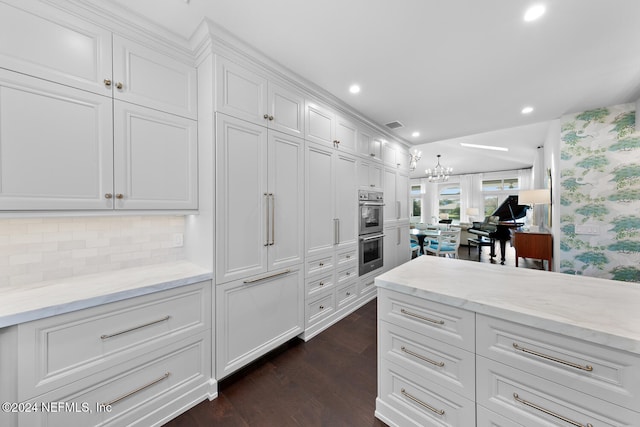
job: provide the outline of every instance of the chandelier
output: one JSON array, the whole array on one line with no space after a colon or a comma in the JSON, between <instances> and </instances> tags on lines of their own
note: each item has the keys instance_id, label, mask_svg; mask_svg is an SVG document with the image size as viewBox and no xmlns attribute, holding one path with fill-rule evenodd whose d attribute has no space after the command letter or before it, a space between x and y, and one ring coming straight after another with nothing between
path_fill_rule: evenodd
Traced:
<instances>
[{"instance_id":1,"label":"chandelier","mask_svg":"<svg viewBox=\"0 0 640 427\"><path fill-rule=\"evenodd\" d=\"M453 169L450 167L443 167L440 163L440 159L441 155L439 153L437 156L437 165L432 169L426 169L425 172L430 183L431 182L440 182L447 181Z\"/></svg>"},{"instance_id":2,"label":"chandelier","mask_svg":"<svg viewBox=\"0 0 640 427\"><path fill-rule=\"evenodd\" d=\"M421 152L419 151L414 151L410 154L410 158L409 167L410 171L414 171L415 170L417 166L417 162L421 159Z\"/></svg>"}]
</instances>

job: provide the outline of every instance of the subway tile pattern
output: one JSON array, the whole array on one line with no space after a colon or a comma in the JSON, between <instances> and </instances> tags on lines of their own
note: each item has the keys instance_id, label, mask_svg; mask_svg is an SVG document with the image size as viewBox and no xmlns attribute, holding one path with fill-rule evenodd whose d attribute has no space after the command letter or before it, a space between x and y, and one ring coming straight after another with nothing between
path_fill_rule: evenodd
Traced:
<instances>
[{"instance_id":1,"label":"subway tile pattern","mask_svg":"<svg viewBox=\"0 0 640 427\"><path fill-rule=\"evenodd\" d=\"M0 219L0 286L17 286L35 283L42 281L175 261L184 259L184 247L173 247L175 233L184 233L184 216L127 216L125 217L84 217Z\"/></svg>"}]
</instances>

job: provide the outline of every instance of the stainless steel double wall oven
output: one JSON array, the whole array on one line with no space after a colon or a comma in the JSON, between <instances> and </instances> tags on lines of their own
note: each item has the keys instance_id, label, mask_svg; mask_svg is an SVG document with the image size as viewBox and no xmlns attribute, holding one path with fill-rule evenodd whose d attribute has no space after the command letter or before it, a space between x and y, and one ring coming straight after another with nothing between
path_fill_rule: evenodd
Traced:
<instances>
[{"instance_id":1,"label":"stainless steel double wall oven","mask_svg":"<svg viewBox=\"0 0 640 427\"><path fill-rule=\"evenodd\" d=\"M364 190L360 190L358 194L359 200L359 274L363 275L379 268L383 267L383 212L384 208L383 193L379 192Z\"/></svg>"}]
</instances>

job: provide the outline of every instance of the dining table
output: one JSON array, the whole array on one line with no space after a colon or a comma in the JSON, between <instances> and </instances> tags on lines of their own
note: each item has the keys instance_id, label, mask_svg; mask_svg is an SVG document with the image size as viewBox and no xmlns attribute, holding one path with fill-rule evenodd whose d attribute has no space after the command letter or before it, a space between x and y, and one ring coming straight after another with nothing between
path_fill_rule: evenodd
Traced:
<instances>
[{"instance_id":1,"label":"dining table","mask_svg":"<svg viewBox=\"0 0 640 427\"><path fill-rule=\"evenodd\" d=\"M417 237L419 245L419 250L421 254L424 254L424 248L423 248L425 237L438 237L442 231L439 229L428 229L410 228L410 234Z\"/></svg>"}]
</instances>

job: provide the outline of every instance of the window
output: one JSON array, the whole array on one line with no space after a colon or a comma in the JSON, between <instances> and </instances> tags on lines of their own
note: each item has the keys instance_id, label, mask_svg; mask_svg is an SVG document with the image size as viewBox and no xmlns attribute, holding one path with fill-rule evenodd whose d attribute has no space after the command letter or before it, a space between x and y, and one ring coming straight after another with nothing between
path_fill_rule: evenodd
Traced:
<instances>
[{"instance_id":1,"label":"window","mask_svg":"<svg viewBox=\"0 0 640 427\"><path fill-rule=\"evenodd\" d=\"M411 185L411 200L412 204L411 221L414 222L421 222L422 208L422 193L420 185Z\"/></svg>"},{"instance_id":2,"label":"window","mask_svg":"<svg viewBox=\"0 0 640 427\"><path fill-rule=\"evenodd\" d=\"M508 196L517 194L519 187L519 181L517 177L510 177L508 178L484 180L482 182L482 189L484 197L484 215L487 216L491 215Z\"/></svg>"},{"instance_id":3,"label":"window","mask_svg":"<svg viewBox=\"0 0 640 427\"><path fill-rule=\"evenodd\" d=\"M460 220L460 188L457 184L448 186L440 188L439 201L439 214L448 214L450 220Z\"/></svg>"}]
</instances>

